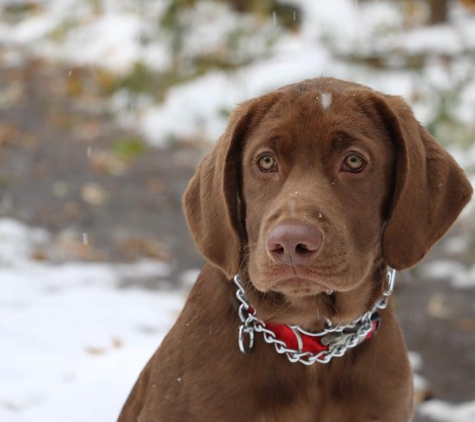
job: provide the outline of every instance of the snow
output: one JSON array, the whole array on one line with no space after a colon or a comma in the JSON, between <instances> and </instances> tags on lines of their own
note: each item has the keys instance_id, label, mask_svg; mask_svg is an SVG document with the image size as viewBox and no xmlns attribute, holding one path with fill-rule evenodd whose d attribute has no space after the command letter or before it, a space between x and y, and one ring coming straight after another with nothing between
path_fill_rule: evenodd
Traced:
<instances>
[{"instance_id":1,"label":"snow","mask_svg":"<svg viewBox=\"0 0 475 422\"><path fill-rule=\"evenodd\" d=\"M253 97L261 95L282 85L311 77L323 70L322 66L326 61L325 53L320 48L311 48L305 56L294 50L288 45L282 54L264 62L249 66L231 73L213 72L191 82L169 90L167 97L163 105L149 107L138 120L139 127L147 140L155 145L163 145L165 133L174 138L217 140L226 127L228 116L222 113L223 110L229 112L239 103ZM189 113L182 112L189 109Z\"/></svg>"},{"instance_id":2,"label":"snow","mask_svg":"<svg viewBox=\"0 0 475 422\"><path fill-rule=\"evenodd\" d=\"M24 15L20 22L0 23L0 43L16 48L20 48L39 56L79 65L103 66L119 74L127 73L137 63L142 63L157 71L163 70L170 67L173 59L186 60L199 50L202 55L222 49L223 39L244 29L251 34L243 39L245 45L237 46L237 54L245 58L252 48L254 54L263 53L268 41L275 31L264 27L252 17L235 13L227 5L209 1L200 1L191 11L184 8L178 16L176 24L178 31L171 33L158 24L167 12L168 6L167 2L130 2L130 0L103 0L99 2L67 0L34 1L42 7L34 13Z\"/></svg>"},{"instance_id":3,"label":"snow","mask_svg":"<svg viewBox=\"0 0 475 422\"><path fill-rule=\"evenodd\" d=\"M434 421L447 422L473 422L475 419L475 402L460 404L450 404L437 400L433 400L423 404L419 408L420 413L426 416L432 417Z\"/></svg>"},{"instance_id":4,"label":"snow","mask_svg":"<svg viewBox=\"0 0 475 422\"><path fill-rule=\"evenodd\" d=\"M13 43L24 44L32 42L39 38L45 36L59 24L58 18L51 14L44 16L34 17L26 21L21 22L17 24L13 31L6 37L8 41ZM6 32L5 26L2 31Z\"/></svg>"},{"instance_id":5,"label":"snow","mask_svg":"<svg viewBox=\"0 0 475 422\"><path fill-rule=\"evenodd\" d=\"M164 42L157 42L152 45L144 46L140 38L152 31L154 19L158 19L163 11L163 2L155 2L159 5L154 7L147 6L149 10L141 10L139 5L134 7L127 1L115 1L109 0L101 2L102 12L94 9L94 2L68 0L52 0L41 2L42 8L38 12L27 15L19 22L0 25L0 41L8 45L30 51L36 55L81 65L100 65L113 69L117 72L124 72L140 60L156 68L169 64L168 55Z\"/></svg>"},{"instance_id":6,"label":"snow","mask_svg":"<svg viewBox=\"0 0 475 422\"><path fill-rule=\"evenodd\" d=\"M94 6L95 2L68 0L40 1L41 10L28 14L18 22L0 23L0 41L12 51L19 48L37 55L77 65L103 66L118 74L126 74L139 62L158 72L172 69L174 60L182 63L181 72L186 71L188 62L195 57L224 54L231 62L248 64L233 70L215 70L168 90L162 102L158 104L153 93L132 99L119 91L110 103L119 124L136 129L152 144L162 146L176 139L216 141L226 126L227 115L238 103L289 83L322 75L353 80L390 94L401 95L411 100L416 92L423 100L412 101L417 117L425 124L434 117L434 85L441 86L450 92L464 75L470 77L473 67L472 60L459 53L475 46L475 17L462 12L461 6L453 5L449 24L425 27L403 19L401 3L385 1L359 3L351 0L334 0L330 8L326 2L290 1L301 12L302 22L298 32L286 32L274 24L275 12L266 20L234 12L225 4L208 1L197 2L194 8L184 10L176 17L174 33L156 25L167 13L168 2L140 2L101 0L100 7ZM462 121L471 124L475 119L475 80L468 78L460 95L460 101L451 108ZM374 54L386 57L391 66L383 69L369 68L342 58L370 56ZM427 64L418 71L404 68L404 57L408 56L427 55ZM237 34L241 34L233 47L229 42ZM452 56L450 64L439 58Z\"/></svg>"},{"instance_id":7,"label":"snow","mask_svg":"<svg viewBox=\"0 0 475 422\"><path fill-rule=\"evenodd\" d=\"M22 265L29 261L29 257L33 251L35 246L48 241L49 236L46 230L39 228L35 228L31 229L17 221L9 218L0 219L0 242L2 246L0 249L0 265Z\"/></svg>"},{"instance_id":8,"label":"snow","mask_svg":"<svg viewBox=\"0 0 475 422\"><path fill-rule=\"evenodd\" d=\"M0 336L2 340L0 352L0 418L1 422L56 421L80 422L87 421L114 421L139 373L175 320L182 307L185 295L181 292L144 291L137 288L118 288L119 282L125 278L137 280L149 277L168 277L170 272L169 265L153 261L143 261L135 264L71 263L56 265L31 261L29 255L36 243L47 241L48 235L44 230L27 227L17 221L0 219L0 240L2 244L0 251Z\"/></svg>"},{"instance_id":9,"label":"snow","mask_svg":"<svg viewBox=\"0 0 475 422\"><path fill-rule=\"evenodd\" d=\"M409 351L408 354L409 359L413 372L413 380L414 388L416 392L423 392L428 390L429 384L427 380L418 373L421 371L423 365L422 356L418 353Z\"/></svg>"},{"instance_id":10,"label":"snow","mask_svg":"<svg viewBox=\"0 0 475 422\"><path fill-rule=\"evenodd\" d=\"M418 371L421 370L422 366L422 357L419 353L413 352L409 352L408 355L411 366L414 371Z\"/></svg>"},{"instance_id":11,"label":"snow","mask_svg":"<svg viewBox=\"0 0 475 422\"><path fill-rule=\"evenodd\" d=\"M332 100L332 94L330 93L322 93L321 98L321 104L323 109L326 110L331 106Z\"/></svg>"},{"instance_id":12,"label":"snow","mask_svg":"<svg viewBox=\"0 0 475 422\"><path fill-rule=\"evenodd\" d=\"M409 31L404 28L399 7L395 2L369 2L358 7L352 1L340 0L333 2L331 9L323 2L309 2L293 0L304 11L301 31L296 34L281 34L271 50L271 55L255 61L234 71L224 72L211 72L188 83L169 90L163 103L144 107L134 124L151 144L161 146L170 139L197 139L216 142L226 126L228 113L240 102L263 94L286 84L323 75L352 80L389 94L395 94L411 99L414 92L423 92L428 101L420 101L413 104L416 115L425 125L434 117L432 98L435 84L450 91L457 83L472 72L472 63L461 58L448 69L444 61L428 59L428 65L418 72L399 68L377 69L371 70L367 67L342 61L341 56L375 52L397 61L403 51L409 54L418 54L425 48L429 57L434 54L456 54L467 46L470 38L475 32L469 32L475 21L458 18L455 24L434 28L419 28ZM471 124L475 118L474 96L469 94L475 89L475 82L468 79L459 104L454 106L454 111L463 121Z\"/></svg>"},{"instance_id":13,"label":"snow","mask_svg":"<svg viewBox=\"0 0 475 422\"><path fill-rule=\"evenodd\" d=\"M467 266L457 261L445 260L439 260L426 264L423 268L423 274L427 277L434 279L449 280L454 287L463 288L475 288L475 265Z\"/></svg>"},{"instance_id":14,"label":"snow","mask_svg":"<svg viewBox=\"0 0 475 422\"><path fill-rule=\"evenodd\" d=\"M199 274L202 271L199 269L190 269L192 270L188 270L183 273L182 274L180 279L181 283L181 285L185 287L186 288L191 288L197 279Z\"/></svg>"},{"instance_id":15,"label":"snow","mask_svg":"<svg viewBox=\"0 0 475 422\"><path fill-rule=\"evenodd\" d=\"M461 254L465 252L470 246L469 241L471 240L466 236L460 235L458 236L454 236L446 240L444 244L444 250L449 254Z\"/></svg>"}]
</instances>

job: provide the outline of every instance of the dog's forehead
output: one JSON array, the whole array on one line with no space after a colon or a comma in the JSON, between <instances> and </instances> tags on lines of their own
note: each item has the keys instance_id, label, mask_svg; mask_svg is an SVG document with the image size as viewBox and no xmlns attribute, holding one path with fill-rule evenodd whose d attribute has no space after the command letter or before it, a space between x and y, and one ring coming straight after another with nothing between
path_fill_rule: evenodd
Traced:
<instances>
[{"instance_id":1,"label":"dog's forehead","mask_svg":"<svg viewBox=\"0 0 475 422\"><path fill-rule=\"evenodd\" d=\"M255 143L274 139L288 140L295 148L295 144L306 145L301 141L312 140L323 148L331 147L332 143L343 138L375 137L375 132L381 131L381 126L376 108L372 99L372 89L355 84L327 78L319 78L284 87L265 97L261 97L260 102L267 103L267 108L254 130Z\"/></svg>"},{"instance_id":2,"label":"dog's forehead","mask_svg":"<svg viewBox=\"0 0 475 422\"><path fill-rule=\"evenodd\" d=\"M274 113L279 114L283 114L283 112L295 111L301 116L317 118L321 118L330 117L335 114L340 118L347 114L351 114L362 110L362 103L369 104L373 90L364 86L348 82L330 78L319 78L312 80L304 81L300 83L284 87L277 91L279 95L277 101L275 101L271 108Z\"/></svg>"}]
</instances>

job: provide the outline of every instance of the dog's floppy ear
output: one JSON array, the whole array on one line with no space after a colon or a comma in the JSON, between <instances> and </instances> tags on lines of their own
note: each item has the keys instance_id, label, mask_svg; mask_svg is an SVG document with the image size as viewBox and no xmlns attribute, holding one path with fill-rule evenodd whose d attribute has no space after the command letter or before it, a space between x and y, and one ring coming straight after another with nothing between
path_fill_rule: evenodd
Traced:
<instances>
[{"instance_id":1,"label":"dog's floppy ear","mask_svg":"<svg viewBox=\"0 0 475 422\"><path fill-rule=\"evenodd\" d=\"M250 123L252 116L251 110L253 101L249 101L239 106L232 114L226 130L209 154L205 157L188 185L183 198L183 204L186 218L197 247L207 260L218 267L230 278L236 274L240 265L242 244L241 234L239 192L240 150L241 142Z\"/></svg>"},{"instance_id":2,"label":"dog's floppy ear","mask_svg":"<svg viewBox=\"0 0 475 422\"><path fill-rule=\"evenodd\" d=\"M420 261L434 244L446 233L470 198L473 190L465 174L452 157L445 150L415 118L410 108L401 97L378 95L378 108L386 123L397 150L397 159L395 175L395 185L391 208L382 238L382 248L383 256L388 265L398 270L408 268Z\"/></svg>"}]
</instances>

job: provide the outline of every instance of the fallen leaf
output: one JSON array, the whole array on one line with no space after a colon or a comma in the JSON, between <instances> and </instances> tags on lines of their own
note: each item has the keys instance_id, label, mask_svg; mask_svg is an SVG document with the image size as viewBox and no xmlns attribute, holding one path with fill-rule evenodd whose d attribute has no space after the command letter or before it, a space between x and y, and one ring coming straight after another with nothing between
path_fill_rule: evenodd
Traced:
<instances>
[{"instance_id":1,"label":"fallen leaf","mask_svg":"<svg viewBox=\"0 0 475 422\"><path fill-rule=\"evenodd\" d=\"M428 304L427 309L428 314L434 318L441 319L445 320L450 319L452 313L450 308L444 302L445 296L440 292L434 294L431 298Z\"/></svg>"},{"instance_id":2,"label":"fallen leaf","mask_svg":"<svg viewBox=\"0 0 475 422\"><path fill-rule=\"evenodd\" d=\"M53 183L52 187L53 195L56 197L63 197L68 194L69 188L69 186L67 182L61 181L57 181Z\"/></svg>"},{"instance_id":3,"label":"fallen leaf","mask_svg":"<svg viewBox=\"0 0 475 422\"><path fill-rule=\"evenodd\" d=\"M123 342L119 337L115 336L113 336L111 340L114 348L121 348L123 344Z\"/></svg>"},{"instance_id":4,"label":"fallen leaf","mask_svg":"<svg viewBox=\"0 0 475 422\"><path fill-rule=\"evenodd\" d=\"M93 169L94 170L101 173L111 174L117 176L123 175L127 171L129 167L129 162L117 156L114 152L95 149L93 153L90 158L90 163Z\"/></svg>"},{"instance_id":5,"label":"fallen leaf","mask_svg":"<svg viewBox=\"0 0 475 422\"><path fill-rule=\"evenodd\" d=\"M455 320L456 329L462 331L464 331L475 332L475 319L471 318L463 318L456 321Z\"/></svg>"},{"instance_id":6,"label":"fallen leaf","mask_svg":"<svg viewBox=\"0 0 475 422\"><path fill-rule=\"evenodd\" d=\"M130 257L135 258L143 256L160 260L166 262L170 260L170 254L167 246L157 240L149 238L142 237L140 238L131 238L120 241L118 245L121 251Z\"/></svg>"},{"instance_id":7,"label":"fallen leaf","mask_svg":"<svg viewBox=\"0 0 475 422\"><path fill-rule=\"evenodd\" d=\"M30 256L30 258L37 261L44 261L48 259L48 255L47 254L44 250L40 249L36 249Z\"/></svg>"},{"instance_id":8,"label":"fallen leaf","mask_svg":"<svg viewBox=\"0 0 475 422\"><path fill-rule=\"evenodd\" d=\"M93 355L100 355L105 353L106 351L106 349L93 346L86 346L85 349L86 352Z\"/></svg>"},{"instance_id":9,"label":"fallen leaf","mask_svg":"<svg viewBox=\"0 0 475 422\"><path fill-rule=\"evenodd\" d=\"M0 123L0 146L7 145L7 144L11 145L16 143L19 139L19 135L20 133L17 127L13 126L14 125L4 123Z\"/></svg>"},{"instance_id":10,"label":"fallen leaf","mask_svg":"<svg viewBox=\"0 0 475 422\"><path fill-rule=\"evenodd\" d=\"M162 194L165 190L165 186L164 182L160 179L156 178L152 178L147 181L147 189L150 193L155 194Z\"/></svg>"},{"instance_id":11,"label":"fallen leaf","mask_svg":"<svg viewBox=\"0 0 475 422\"><path fill-rule=\"evenodd\" d=\"M82 187L81 192L82 197L84 201L90 205L97 206L101 206L105 204L107 199L107 195L104 189L98 184L94 182L89 182Z\"/></svg>"}]
</instances>

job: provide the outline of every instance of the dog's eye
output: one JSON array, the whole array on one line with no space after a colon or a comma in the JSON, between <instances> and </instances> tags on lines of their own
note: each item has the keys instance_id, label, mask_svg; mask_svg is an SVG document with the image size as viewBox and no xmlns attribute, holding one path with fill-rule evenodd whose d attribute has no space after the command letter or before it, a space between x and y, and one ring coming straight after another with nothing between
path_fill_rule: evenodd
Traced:
<instances>
[{"instance_id":1,"label":"dog's eye","mask_svg":"<svg viewBox=\"0 0 475 422\"><path fill-rule=\"evenodd\" d=\"M347 171L357 173L362 171L366 164L366 161L358 155L354 154L351 154L345 158L344 162L342 167L344 171Z\"/></svg>"},{"instance_id":2,"label":"dog's eye","mask_svg":"<svg viewBox=\"0 0 475 422\"><path fill-rule=\"evenodd\" d=\"M259 159L258 163L259 169L263 172L271 172L275 171L277 166L277 162L275 158L270 155L264 155Z\"/></svg>"}]
</instances>

